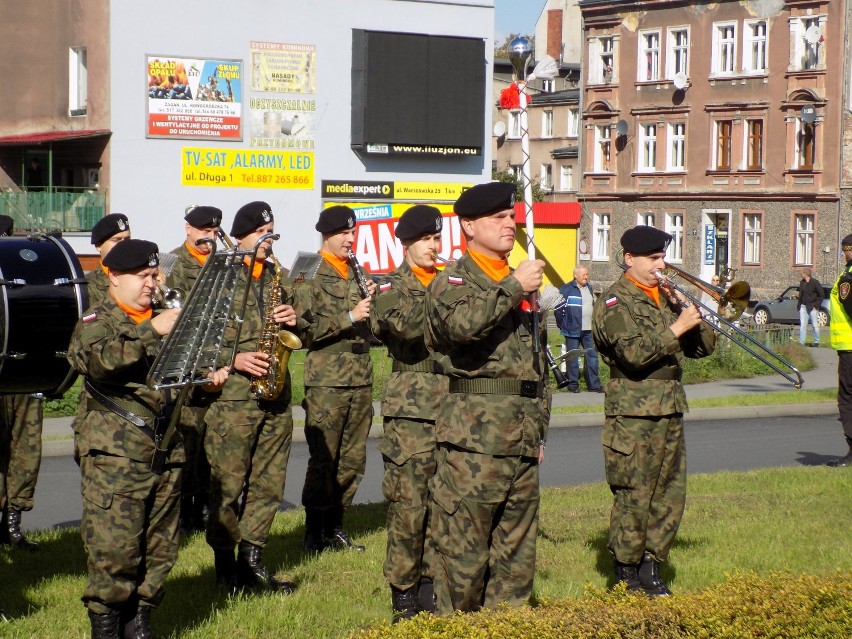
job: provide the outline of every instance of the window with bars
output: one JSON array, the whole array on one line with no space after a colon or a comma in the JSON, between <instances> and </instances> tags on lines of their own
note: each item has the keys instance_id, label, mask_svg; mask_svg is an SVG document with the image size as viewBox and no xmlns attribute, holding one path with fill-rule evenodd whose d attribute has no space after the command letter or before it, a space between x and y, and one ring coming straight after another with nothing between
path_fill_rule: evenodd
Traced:
<instances>
[{"instance_id":1,"label":"window with bars","mask_svg":"<svg viewBox=\"0 0 852 639\"><path fill-rule=\"evenodd\" d=\"M795 251L794 260L796 266L813 266L814 262L815 218L815 214L811 213L803 213L794 215Z\"/></svg>"},{"instance_id":2,"label":"window with bars","mask_svg":"<svg viewBox=\"0 0 852 639\"><path fill-rule=\"evenodd\" d=\"M714 23L713 38L712 67L712 73L716 75L730 75L734 73L735 69L736 45L736 23Z\"/></svg>"},{"instance_id":3,"label":"window with bars","mask_svg":"<svg viewBox=\"0 0 852 639\"><path fill-rule=\"evenodd\" d=\"M685 169L685 143L686 139L685 132L685 123L671 123L668 125L669 135L669 152L667 165L667 169L675 171Z\"/></svg>"},{"instance_id":4,"label":"window with bars","mask_svg":"<svg viewBox=\"0 0 852 639\"><path fill-rule=\"evenodd\" d=\"M745 20L744 25L743 70L748 73L766 73L768 70L768 57L767 24L766 20Z\"/></svg>"},{"instance_id":5,"label":"window with bars","mask_svg":"<svg viewBox=\"0 0 852 639\"><path fill-rule=\"evenodd\" d=\"M759 264L761 260L762 240L762 213L747 213L743 215L743 264Z\"/></svg>"},{"instance_id":6,"label":"window with bars","mask_svg":"<svg viewBox=\"0 0 852 639\"><path fill-rule=\"evenodd\" d=\"M637 66L639 81L654 81L659 79L660 75L659 71L660 57L660 31L642 32L639 40L640 44L639 59Z\"/></svg>"},{"instance_id":7,"label":"window with bars","mask_svg":"<svg viewBox=\"0 0 852 639\"><path fill-rule=\"evenodd\" d=\"M610 212L593 213L593 227L592 232L593 236L592 259L599 260L608 260L610 251L610 235L611 231L610 224Z\"/></svg>"},{"instance_id":8,"label":"window with bars","mask_svg":"<svg viewBox=\"0 0 852 639\"><path fill-rule=\"evenodd\" d=\"M746 169L751 170L761 170L763 167L763 142L764 136L763 129L764 123L762 119L750 119L746 121L747 135Z\"/></svg>"},{"instance_id":9,"label":"window with bars","mask_svg":"<svg viewBox=\"0 0 852 639\"><path fill-rule=\"evenodd\" d=\"M715 169L721 171L731 171L732 142L732 132L733 128L731 120L719 120L715 122L716 137L715 154Z\"/></svg>"}]
</instances>

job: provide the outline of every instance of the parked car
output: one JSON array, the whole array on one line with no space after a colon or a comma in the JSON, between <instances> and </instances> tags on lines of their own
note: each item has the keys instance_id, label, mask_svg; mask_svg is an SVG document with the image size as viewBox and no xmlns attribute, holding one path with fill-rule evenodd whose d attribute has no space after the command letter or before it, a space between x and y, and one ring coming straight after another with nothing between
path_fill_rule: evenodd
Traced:
<instances>
[{"instance_id":1,"label":"parked car","mask_svg":"<svg viewBox=\"0 0 852 639\"><path fill-rule=\"evenodd\" d=\"M799 324L799 313L797 309L798 291L798 285L788 287L777 299L766 301L759 301L755 303L751 311L754 323L762 325L770 323L793 324ZM829 304L830 286L823 286L824 296L821 307L818 312L818 326L828 326L830 321Z\"/></svg>"}]
</instances>

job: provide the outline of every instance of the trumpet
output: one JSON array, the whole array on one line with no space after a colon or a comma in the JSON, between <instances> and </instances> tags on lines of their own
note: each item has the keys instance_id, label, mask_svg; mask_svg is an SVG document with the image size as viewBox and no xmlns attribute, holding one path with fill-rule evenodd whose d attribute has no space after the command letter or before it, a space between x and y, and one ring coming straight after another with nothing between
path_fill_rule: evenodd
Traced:
<instances>
[{"instance_id":1,"label":"trumpet","mask_svg":"<svg viewBox=\"0 0 852 639\"><path fill-rule=\"evenodd\" d=\"M168 309L181 308L183 300L183 290L176 288L171 288L162 283L158 283L157 288L153 296L153 302L160 308Z\"/></svg>"}]
</instances>

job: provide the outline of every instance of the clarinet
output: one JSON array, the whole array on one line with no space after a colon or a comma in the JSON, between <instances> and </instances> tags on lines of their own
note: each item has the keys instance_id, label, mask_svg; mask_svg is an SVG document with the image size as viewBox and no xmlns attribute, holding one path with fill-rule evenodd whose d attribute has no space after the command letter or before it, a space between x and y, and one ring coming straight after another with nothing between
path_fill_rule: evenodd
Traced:
<instances>
[{"instance_id":1,"label":"clarinet","mask_svg":"<svg viewBox=\"0 0 852 639\"><path fill-rule=\"evenodd\" d=\"M363 300L371 296L367 285L367 281L362 271L355 255L350 249L347 258L349 263L353 270L355 279L358 286L360 296Z\"/></svg>"}]
</instances>

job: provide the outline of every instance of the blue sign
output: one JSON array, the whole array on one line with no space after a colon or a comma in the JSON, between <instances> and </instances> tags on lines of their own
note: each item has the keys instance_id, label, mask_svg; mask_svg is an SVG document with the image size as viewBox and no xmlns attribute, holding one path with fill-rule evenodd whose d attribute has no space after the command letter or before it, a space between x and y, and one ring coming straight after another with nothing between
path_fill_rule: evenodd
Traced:
<instances>
[{"instance_id":1,"label":"blue sign","mask_svg":"<svg viewBox=\"0 0 852 639\"><path fill-rule=\"evenodd\" d=\"M705 264L710 265L715 264L715 246L716 240L715 233L716 229L714 224L705 224L704 243L704 258Z\"/></svg>"}]
</instances>

